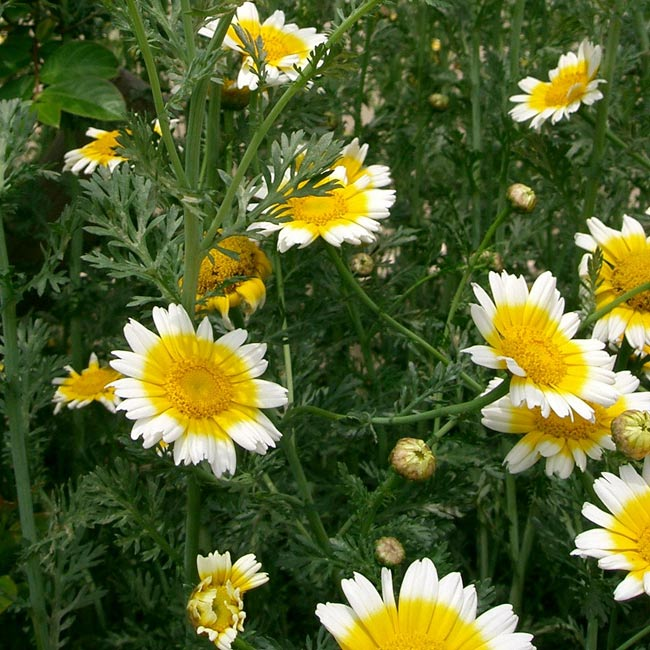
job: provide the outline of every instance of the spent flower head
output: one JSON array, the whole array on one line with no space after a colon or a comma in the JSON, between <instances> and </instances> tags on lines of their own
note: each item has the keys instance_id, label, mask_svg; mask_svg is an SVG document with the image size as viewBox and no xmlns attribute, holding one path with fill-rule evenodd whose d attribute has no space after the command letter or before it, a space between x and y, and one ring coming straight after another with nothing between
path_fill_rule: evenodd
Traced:
<instances>
[{"instance_id":1,"label":"spent flower head","mask_svg":"<svg viewBox=\"0 0 650 650\"><path fill-rule=\"evenodd\" d=\"M171 304L168 309L154 306L153 317L159 336L132 319L123 330L132 351L113 351L117 358L110 364L126 377L114 382L116 394L125 399L119 406L134 423L131 433L133 440L142 437L145 449L155 446L161 441L172 443L175 463L196 464L208 459L215 475L233 474L236 467L235 443L249 451L263 455L282 435L260 409L281 406L287 403L286 389L274 383L257 378L266 370L266 344L246 343L247 333L244 329L233 330L215 341L212 327L207 317L202 320L196 332L188 315L182 306Z\"/></svg>"},{"instance_id":2,"label":"spent flower head","mask_svg":"<svg viewBox=\"0 0 650 650\"><path fill-rule=\"evenodd\" d=\"M477 617L477 595L473 585L464 587L460 573L451 573L439 579L435 566L429 558L414 561L406 571L399 593L399 600L395 599L391 571L384 567L381 572L381 595L367 578L357 572L352 579L344 579L340 585L351 606L338 603L318 604L316 613L324 627L331 633L342 650L425 650L442 648L449 650L533 650L532 635L515 631L518 620L510 605L506 604L489 609Z\"/></svg>"},{"instance_id":3,"label":"spent flower head","mask_svg":"<svg viewBox=\"0 0 650 650\"><path fill-rule=\"evenodd\" d=\"M604 96L597 86L605 80L595 78L600 64L602 52L600 47L585 39L580 44L577 55L572 52L561 55L557 67L549 72L549 81L545 82L532 77L527 77L519 82L519 87L527 94L513 95L509 100L518 104L508 112L515 121L522 122L532 118L531 128L539 129L548 118L554 124L564 117L569 119L572 112L577 111L581 104L590 105Z\"/></svg>"},{"instance_id":4,"label":"spent flower head","mask_svg":"<svg viewBox=\"0 0 650 650\"><path fill-rule=\"evenodd\" d=\"M315 48L327 40L327 36L316 32L315 28L300 28L292 23L285 23L284 12L277 10L262 23L257 8L253 2L244 2L237 10L222 45L243 55L242 65L237 78L237 87L256 89L262 80L266 85L278 85L290 82L298 78L300 72L308 63ZM200 35L212 38L218 26L219 19L210 19L199 31Z\"/></svg>"},{"instance_id":5,"label":"spent flower head","mask_svg":"<svg viewBox=\"0 0 650 650\"><path fill-rule=\"evenodd\" d=\"M187 611L191 622L199 635L205 635L220 650L229 650L238 633L242 631L246 613L244 609L243 596L247 591L265 584L268 580L268 574L259 571L261 565L252 554L245 555L232 564L229 551L223 554L216 551L205 556L197 555L197 566L200 582L193 590L187 605Z\"/></svg>"}]
</instances>

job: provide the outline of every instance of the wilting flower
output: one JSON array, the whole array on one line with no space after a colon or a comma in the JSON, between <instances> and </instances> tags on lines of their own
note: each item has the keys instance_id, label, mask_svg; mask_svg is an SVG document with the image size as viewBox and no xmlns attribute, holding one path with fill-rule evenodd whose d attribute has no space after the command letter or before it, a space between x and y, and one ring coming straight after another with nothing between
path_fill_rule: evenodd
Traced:
<instances>
[{"instance_id":1,"label":"wilting flower","mask_svg":"<svg viewBox=\"0 0 650 650\"><path fill-rule=\"evenodd\" d=\"M292 191L287 189L285 202L274 209L274 217L280 221L274 222L261 221L251 224L249 230L260 230L265 236L279 230L277 246L279 251L284 252L295 245L304 248L319 237L338 248L344 242L356 245L375 241L375 234L380 228L380 220L389 216L389 211L395 200L395 190L380 189L391 182L389 169L382 165L363 166L368 146L359 147L357 138L351 144L344 148L338 159L333 163L330 175L319 184L335 181L335 187L321 195L292 196ZM266 191L263 187L258 194L262 199Z\"/></svg>"},{"instance_id":2,"label":"wilting flower","mask_svg":"<svg viewBox=\"0 0 650 650\"><path fill-rule=\"evenodd\" d=\"M314 49L327 40L326 35L317 33L313 27L300 29L293 23L285 24L285 14L278 9L261 24L255 3L245 1L237 10L223 42L223 46L243 54L242 66L237 79L237 84L240 88L247 87L256 90L262 77L267 85L277 85L290 82L298 78L300 72L307 64ZM212 38L217 28L219 19L212 19L198 31L200 35ZM244 41L238 33L236 27L246 34ZM263 69L259 69L257 64L263 60Z\"/></svg>"},{"instance_id":3,"label":"wilting flower","mask_svg":"<svg viewBox=\"0 0 650 650\"><path fill-rule=\"evenodd\" d=\"M191 595L187 605L187 611L191 622L199 635L205 635L221 650L229 650L239 631L243 631L243 624L247 614L243 608L243 596L245 592L265 584L268 580L268 574L259 572L261 565L252 554L243 556L232 565L229 551L223 554L216 551L205 557L197 555L197 566L200 582Z\"/></svg>"},{"instance_id":4,"label":"wilting flower","mask_svg":"<svg viewBox=\"0 0 650 650\"><path fill-rule=\"evenodd\" d=\"M58 387L52 401L56 403L54 413L58 414L65 404L69 408L82 408L94 401L101 402L110 412L115 412L117 404L121 401L116 397L114 387L107 385L120 377L120 373L107 366L101 368L96 355L93 351L90 356L88 367L78 373L69 365L65 365L65 370L69 373L69 377L53 379L52 383Z\"/></svg>"},{"instance_id":5,"label":"wilting flower","mask_svg":"<svg viewBox=\"0 0 650 650\"><path fill-rule=\"evenodd\" d=\"M605 307L622 294L650 280L650 237L646 237L643 227L635 218L624 215L622 229L618 231L605 225L597 218L586 219L590 234L577 233L575 237L576 245L591 252L584 255L580 264L580 275L584 278L589 276L588 265L593 253L598 249L602 255L602 259L595 288L596 310ZM650 345L650 291L643 291L615 307L596 322L593 334L595 338L615 344L619 343L624 336L635 350L642 354L645 346Z\"/></svg>"},{"instance_id":6,"label":"wilting flower","mask_svg":"<svg viewBox=\"0 0 650 650\"><path fill-rule=\"evenodd\" d=\"M580 556L597 558L599 568L606 570L625 570L629 573L614 591L614 598L619 601L627 600L643 593L650 595L650 459L645 458L642 475L638 474L632 465L621 466L619 476L606 472L594 481L594 490L609 512L604 511L590 503L584 503L582 510L583 516L602 527L589 530L579 534L575 540L576 548L571 554Z\"/></svg>"},{"instance_id":7,"label":"wilting flower","mask_svg":"<svg viewBox=\"0 0 650 650\"><path fill-rule=\"evenodd\" d=\"M568 478L576 465L584 472L587 457L597 460L601 458L603 449L614 450L615 446L610 435L612 421L623 412L632 409L650 409L650 392L635 393L640 383L629 371L616 373L614 388L619 395L617 401L609 407L587 402L594 412L593 421L577 415L561 418L552 412L544 418L539 407L530 409L524 406L515 407L508 395L482 409L482 424L496 431L523 435L504 460L510 473L518 473L529 468L541 458L546 458L546 475L554 474L563 479ZM501 379L494 379L488 387L489 391L501 383Z\"/></svg>"},{"instance_id":8,"label":"wilting flower","mask_svg":"<svg viewBox=\"0 0 650 650\"><path fill-rule=\"evenodd\" d=\"M610 356L603 350L604 344L596 339L572 339L580 325L577 313L564 313L564 300L556 289L556 279L547 271L538 276L529 291L524 277L511 275L504 271L500 274L489 272L489 281L494 300L478 285L473 285L475 295L481 305L471 305L472 319L489 345L476 345L462 351L471 354L473 361L479 365L495 369L507 369L512 375L509 395L514 406L540 407L542 417L548 417L552 410L561 418L571 416L573 410L588 421L594 418L594 409L587 402L608 406L613 405L618 396L614 386L614 374L610 369Z\"/></svg>"},{"instance_id":9,"label":"wilting flower","mask_svg":"<svg viewBox=\"0 0 650 650\"><path fill-rule=\"evenodd\" d=\"M248 333L242 329L236 329L214 341L212 328L206 316L195 331L189 317L182 306L171 304L168 309L153 307L153 317L159 336L132 319L125 327L124 333L132 351L113 351L118 358L111 362L112 366L127 377L114 382L117 395L126 399L118 406L134 424L130 435L134 440L142 436L145 449L152 447L162 441L173 444L174 463L197 464L207 458L217 478L226 472L233 474L236 467L236 456L233 441L248 451L264 454L282 435L259 409L281 406L287 403L286 389L274 383L257 378L266 370L266 344L244 344Z\"/></svg>"},{"instance_id":10,"label":"wilting flower","mask_svg":"<svg viewBox=\"0 0 650 650\"><path fill-rule=\"evenodd\" d=\"M218 310L228 327L233 327L228 314L230 309L241 306L245 314L251 314L264 305L266 296L265 279L271 274L272 268L270 262L265 254L256 243L247 237L239 236L231 236L218 243L219 248L212 249L202 261L199 272L198 285L197 308L203 310ZM222 250L231 251L235 256L227 255Z\"/></svg>"},{"instance_id":11,"label":"wilting flower","mask_svg":"<svg viewBox=\"0 0 650 650\"><path fill-rule=\"evenodd\" d=\"M549 118L553 124L565 117L569 119L571 113L577 111L581 104L590 105L603 97L597 86L605 80L595 78L601 59L601 48L585 39L580 44L577 55L572 52L561 55L557 67L549 72L549 82L544 82L532 77L527 77L517 84L526 94L512 96L509 100L518 104L508 112L516 122L522 122L532 118L531 127L537 129Z\"/></svg>"},{"instance_id":12,"label":"wilting flower","mask_svg":"<svg viewBox=\"0 0 650 650\"><path fill-rule=\"evenodd\" d=\"M464 588L460 573L451 573L439 580L434 563L428 557L414 562L407 568L396 603L393 588L391 571L383 567L381 573L382 595L380 595L370 581L359 573L355 573L354 578L341 581L342 588L351 606L337 603L318 604L316 613L323 625L334 637L342 650L381 650L385 649L424 650L438 648L449 650L529 650L534 648L531 634L514 632L518 619L508 604L497 606L476 617L477 597L473 584Z\"/></svg>"},{"instance_id":13,"label":"wilting flower","mask_svg":"<svg viewBox=\"0 0 650 650\"><path fill-rule=\"evenodd\" d=\"M90 174L99 166L108 168L112 172L119 164L128 159L116 153L119 147L118 138L121 134L120 130L107 131L90 127L86 132L86 135L95 139L93 141L80 148L69 151L65 154L63 171L70 171L75 174L83 173Z\"/></svg>"}]
</instances>

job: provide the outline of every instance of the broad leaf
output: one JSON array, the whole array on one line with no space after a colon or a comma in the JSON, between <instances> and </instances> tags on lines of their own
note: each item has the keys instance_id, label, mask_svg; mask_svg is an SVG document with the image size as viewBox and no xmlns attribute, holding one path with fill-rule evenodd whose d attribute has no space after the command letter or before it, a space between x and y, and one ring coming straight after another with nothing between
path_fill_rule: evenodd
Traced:
<instances>
[{"instance_id":1,"label":"broad leaf","mask_svg":"<svg viewBox=\"0 0 650 650\"><path fill-rule=\"evenodd\" d=\"M56 84L69 81L80 82L85 77L96 77L107 79L115 77L118 72L118 61L109 50L93 42L71 41L58 48L47 59L40 70L40 77L45 84Z\"/></svg>"}]
</instances>

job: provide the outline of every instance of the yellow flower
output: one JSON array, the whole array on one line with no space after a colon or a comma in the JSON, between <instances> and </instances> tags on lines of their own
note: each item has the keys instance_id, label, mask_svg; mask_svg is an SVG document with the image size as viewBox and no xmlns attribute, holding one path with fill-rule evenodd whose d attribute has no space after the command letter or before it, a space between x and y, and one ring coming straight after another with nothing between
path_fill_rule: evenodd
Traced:
<instances>
[{"instance_id":1,"label":"yellow flower","mask_svg":"<svg viewBox=\"0 0 650 650\"><path fill-rule=\"evenodd\" d=\"M590 234L577 233L575 237L576 245L590 252L583 256L579 270L581 277L585 278L589 276L588 264L593 252L599 249L602 255L602 263L600 267L595 294L597 310L605 307L622 294L650 280L650 237L646 237L643 227L635 218L624 215L622 229L618 231L605 225L598 218L591 218L586 221ZM624 336L635 350L642 355L645 347L650 345L650 290L636 295L611 310L596 323L593 334L595 338L617 345Z\"/></svg>"},{"instance_id":2,"label":"yellow flower","mask_svg":"<svg viewBox=\"0 0 650 650\"><path fill-rule=\"evenodd\" d=\"M389 167L381 165L363 166L368 149L367 145L360 147L357 138L350 145L346 146L333 164L329 176L322 182L333 181L338 185L321 195L292 196L291 191L287 191L285 203L272 208L276 222L262 221L251 224L248 230L259 230L266 236L278 230L277 248L281 253L295 245L304 248L320 237L338 248L344 242L356 245L374 242L382 219L387 218L395 199L395 190L380 189L391 182ZM266 194L266 188L262 188L256 196L263 198Z\"/></svg>"},{"instance_id":3,"label":"yellow flower","mask_svg":"<svg viewBox=\"0 0 650 650\"><path fill-rule=\"evenodd\" d=\"M541 273L529 290L523 276L513 276L504 271L500 274L490 272L489 281L495 301L478 285L474 284L474 292L480 304L471 306L472 318L488 344L473 346L465 350L476 364L495 369L508 369L512 375L509 394L514 406L540 407L542 416L547 418L552 410L560 417L570 417L573 411L587 420L594 419L594 409L586 401L610 407L616 401L618 394L613 385L615 380L610 357L603 349L604 344L594 339L573 339L580 323L577 313L564 313L564 302L556 288L556 279L548 272Z\"/></svg>"},{"instance_id":4,"label":"yellow flower","mask_svg":"<svg viewBox=\"0 0 650 650\"><path fill-rule=\"evenodd\" d=\"M125 411L128 419L135 420L131 434L132 439L143 438L145 448L153 447L162 441L173 444L174 463L197 464L207 458L217 478L226 473L234 474L236 465L235 443L249 451L263 455L282 435L260 409L281 406L287 403L286 389L274 383L257 378L266 370L266 344L244 344L248 333L242 329L233 330L215 341L212 328L206 316L195 331L188 315L182 306L171 304L168 309L153 307L153 319L160 337L132 319L124 328L125 337L133 351L113 351L118 358L111 362L111 366L126 376L114 382L116 394L124 399L117 409Z\"/></svg>"},{"instance_id":5,"label":"yellow flower","mask_svg":"<svg viewBox=\"0 0 650 650\"><path fill-rule=\"evenodd\" d=\"M199 635L206 635L219 650L229 650L239 631L243 631L243 625L246 615L243 606L243 596L247 591L265 584L268 580L268 574L259 572L261 565L252 553L241 557L232 565L229 551L223 554L216 551L205 557L197 555L197 565L200 581L199 585L193 590L187 605L187 611L191 622Z\"/></svg>"},{"instance_id":6,"label":"yellow flower","mask_svg":"<svg viewBox=\"0 0 650 650\"><path fill-rule=\"evenodd\" d=\"M572 52L561 55L557 67L549 72L549 82L544 82L532 77L527 77L519 82L519 86L526 94L512 96L509 100L518 104L508 112L515 121L522 122L532 118L531 127L537 129L548 119L554 124L564 117L569 118L571 113L577 111L581 104L590 105L604 96L596 87L605 80L595 78L601 59L601 48L584 39L580 45L577 56Z\"/></svg>"},{"instance_id":7,"label":"yellow flower","mask_svg":"<svg viewBox=\"0 0 650 650\"><path fill-rule=\"evenodd\" d=\"M616 373L614 388L619 395L615 403L608 407L588 402L594 413L593 421L576 414L571 417L560 417L552 412L547 417L543 417L538 407L530 409L523 406L515 407L508 395L482 409L482 423L494 431L523 435L504 460L510 473L519 473L529 468L541 458L546 458L546 475L554 474L563 479L568 478L576 465L585 472L587 457L597 460L601 458L603 449L614 450L615 446L611 436L611 425L613 420L622 413L630 409L650 410L650 392L635 392L641 383L629 371ZM488 389L495 388L502 380L498 379L491 381Z\"/></svg>"},{"instance_id":8,"label":"yellow flower","mask_svg":"<svg viewBox=\"0 0 650 650\"><path fill-rule=\"evenodd\" d=\"M582 511L583 516L602 527L589 530L579 534L575 540L576 548L571 555L597 558L599 568L606 570L624 570L629 572L613 593L615 600L624 601L645 593L650 596L650 458L645 458L642 476L630 464L620 468L619 476L606 472L593 482L594 490L609 512L605 511L590 503L584 503Z\"/></svg>"},{"instance_id":9,"label":"yellow flower","mask_svg":"<svg viewBox=\"0 0 650 650\"><path fill-rule=\"evenodd\" d=\"M223 42L224 47L231 49L242 54L244 58L237 80L238 87L256 89L261 81L269 85L277 85L290 82L298 78L300 72L308 63L311 55L316 46L325 42L328 38L323 34L318 34L314 28L299 29L295 24L285 24L284 12L277 10L261 24L257 8L253 2L244 2L237 10ZM199 34L212 39L218 25L218 19L213 19L199 30ZM246 32L246 41L242 40L237 33L236 27ZM257 61L264 61L263 70L258 69ZM253 47L255 56L251 56Z\"/></svg>"},{"instance_id":10,"label":"yellow flower","mask_svg":"<svg viewBox=\"0 0 650 650\"><path fill-rule=\"evenodd\" d=\"M91 174L98 166L106 167L112 172L119 164L127 159L115 152L119 147L118 138L120 134L120 130L106 131L90 127L85 134L95 140L78 149L71 150L65 154L63 171L70 171L75 174L84 173Z\"/></svg>"},{"instance_id":11,"label":"yellow flower","mask_svg":"<svg viewBox=\"0 0 650 650\"><path fill-rule=\"evenodd\" d=\"M270 262L265 254L255 242L244 236L231 236L218 243L219 248L212 249L201 263L198 281L197 310L218 310L228 327L233 327L228 315L230 308L241 306L246 315L251 314L264 305L266 294L264 280L270 275L272 270ZM236 258L221 251L227 250L237 254Z\"/></svg>"},{"instance_id":12,"label":"yellow flower","mask_svg":"<svg viewBox=\"0 0 650 650\"><path fill-rule=\"evenodd\" d=\"M318 604L316 613L324 627L333 635L342 650L481 650L534 650L531 634L514 632L518 621L510 605L505 604L487 610L477 617L477 594L472 584L464 588L460 573L451 573L439 579L433 562L427 558L413 562L406 571L399 593L399 601L395 599L390 569L383 567L381 573L381 596L370 581L359 573L354 573L354 578L342 580L341 586L351 606L338 603Z\"/></svg>"},{"instance_id":13,"label":"yellow flower","mask_svg":"<svg viewBox=\"0 0 650 650\"><path fill-rule=\"evenodd\" d=\"M58 386L52 401L56 403L54 414L58 414L65 404L69 408L81 408L95 401L102 403L109 411L114 412L120 400L115 394L114 388L107 385L121 377L120 373L108 367L100 367L96 354L92 353L89 360L88 367L78 373L69 365L64 367L70 375L65 378L55 378L52 383Z\"/></svg>"}]
</instances>

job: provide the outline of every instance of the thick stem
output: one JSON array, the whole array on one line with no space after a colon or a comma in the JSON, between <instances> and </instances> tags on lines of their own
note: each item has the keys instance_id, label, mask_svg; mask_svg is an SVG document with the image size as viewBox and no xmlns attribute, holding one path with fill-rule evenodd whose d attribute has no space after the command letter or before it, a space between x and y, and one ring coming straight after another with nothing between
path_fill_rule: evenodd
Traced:
<instances>
[{"instance_id":1,"label":"thick stem","mask_svg":"<svg viewBox=\"0 0 650 650\"><path fill-rule=\"evenodd\" d=\"M16 308L16 297L10 278L10 265L5 237L4 222L0 213L0 289L3 332L5 386L4 395L5 414L8 421L11 444L11 453L15 479L21 531L25 546L31 546L37 542L37 536L30 480L27 447L29 427L28 415L23 405L19 368L21 363L18 342ZM36 555L30 554L26 561L26 571L29 588L32 621L38 650L48 650L50 646L48 635L48 626L44 592L44 583L39 560Z\"/></svg>"}]
</instances>

